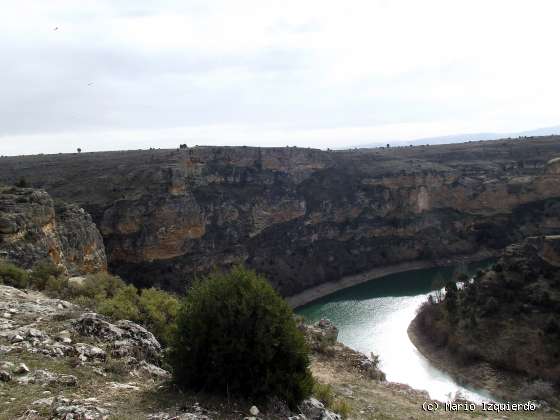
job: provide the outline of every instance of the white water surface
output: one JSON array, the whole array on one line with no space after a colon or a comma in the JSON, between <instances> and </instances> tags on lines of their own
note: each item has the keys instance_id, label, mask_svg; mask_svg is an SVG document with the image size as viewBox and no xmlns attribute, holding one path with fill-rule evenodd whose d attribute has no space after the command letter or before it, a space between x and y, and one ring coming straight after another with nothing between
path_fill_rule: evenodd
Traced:
<instances>
[{"instance_id":1,"label":"white water surface","mask_svg":"<svg viewBox=\"0 0 560 420\"><path fill-rule=\"evenodd\" d=\"M477 403L493 399L485 392L460 385L449 375L433 366L416 348L409 339L407 329L420 305L428 299L434 276L450 276L451 268L420 270L392 275L340 291L304 306L296 311L312 322L325 318L329 319L339 328L339 340L346 345L369 356L371 352L380 356L380 366L389 381L407 384L415 388L428 391L431 398L443 401L452 400L458 391L470 401Z\"/></svg>"}]
</instances>

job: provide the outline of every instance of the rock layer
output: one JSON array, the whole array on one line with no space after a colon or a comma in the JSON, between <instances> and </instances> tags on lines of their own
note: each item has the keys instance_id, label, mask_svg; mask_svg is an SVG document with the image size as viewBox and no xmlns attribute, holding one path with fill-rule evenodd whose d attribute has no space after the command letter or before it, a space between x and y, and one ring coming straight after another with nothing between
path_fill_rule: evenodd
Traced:
<instances>
[{"instance_id":1,"label":"rock layer","mask_svg":"<svg viewBox=\"0 0 560 420\"><path fill-rule=\"evenodd\" d=\"M560 137L524 139L438 146L344 151L336 152L294 148L203 147L176 150L155 150L6 158L1 158L0 181L11 183L23 177L34 186L46 189L53 197L75 202L90 212L102 233L111 270L140 285L155 285L182 291L195 275L236 263L244 263L264 273L281 293L288 296L318 284L384 266L418 260L437 260L458 255L473 254L485 249L499 249L529 234L560 234L560 176L556 159L560 156Z\"/></svg>"},{"instance_id":2,"label":"rock layer","mask_svg":"<svg viewBox=\"0 0 560 420\"><path fill-rule=\"evenodd\" d=\"M28 188L0 187L0 258L16 264L24 268L29 268L38 263L47 260L63 268L69 274L73 275L106 270L107 265L103 240L90 215L84 210L72 204L54 204L53 200L45 191Z\"/></svg>"}]
</instances>

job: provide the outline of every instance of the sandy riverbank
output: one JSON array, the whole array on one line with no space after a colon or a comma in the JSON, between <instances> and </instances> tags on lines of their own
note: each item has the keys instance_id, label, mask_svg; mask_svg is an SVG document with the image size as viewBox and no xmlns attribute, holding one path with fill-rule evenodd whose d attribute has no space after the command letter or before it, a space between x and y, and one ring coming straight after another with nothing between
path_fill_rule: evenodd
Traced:
<instances>
[{"instance_id":1,"label":"sandy riverbank","mask_svg":"<svg viewBox=\"0 0 560 420\"><path fill-rule=\"evenodd\" d=\"M498 253L497 251L488 251L486 250L472 255L462 256L456 256L451 258L434 261L428 260L406 262L394 265L376 268L363 273L344 277L337 281L324 283L308 289L300 293L286 298L289 304L294 308L301 306L320 298L340 290L366 282L371 280L389 275L408 271L453 265L465 262L473 262L495 257Z\"/></svg>"}]
</instances>

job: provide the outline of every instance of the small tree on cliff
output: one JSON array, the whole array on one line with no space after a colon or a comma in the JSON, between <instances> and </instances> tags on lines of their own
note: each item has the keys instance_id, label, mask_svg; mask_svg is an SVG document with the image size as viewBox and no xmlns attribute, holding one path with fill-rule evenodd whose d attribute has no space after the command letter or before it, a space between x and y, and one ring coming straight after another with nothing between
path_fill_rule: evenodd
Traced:
<instances>
[{"instance_id":1,"label":"small tree on cliff","mask_svg":"<svg viewBox=\"0 0 560 420\"><path fill-rule=\"evenodd\" d=\"M178 314L177 327L171 350L170 359L178 385L185 388L209 391L225 395L236 395L256 398L268 396L277 396L293 407L310 394L313 383L309 368L308 350L301 332L297 329L292 310L263 277L240 266L225 274L216 273L194 284Z\"/></svg>"},{"instance_id":2,"label":"small tree on cliff","mask_svg":"<svg viewBox=\"0 0 560 420\"><path fill-rule=\"evenodd\" d=\"M21 188L29 188L30 186L29 182L23 177L22 177L16 182L15 186Z\"/></svg>"}]
</instances>

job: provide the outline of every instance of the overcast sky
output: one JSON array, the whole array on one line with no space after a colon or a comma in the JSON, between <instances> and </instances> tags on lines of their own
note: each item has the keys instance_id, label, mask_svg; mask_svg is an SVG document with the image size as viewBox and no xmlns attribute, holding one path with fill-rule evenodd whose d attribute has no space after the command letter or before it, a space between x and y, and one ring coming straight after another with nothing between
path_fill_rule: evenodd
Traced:
<instances>
[{"instance_id":1,"label":"overcast sky","mask_svg":"<svg viewBox=\"0 0 560 420\"><path fill-rule=\"evenodd\" d=\"M156 1L19 0L3 3L0 18L0 154L69 152L81 147L84 151L157 147L176 147L177 143L198 144L293 145L325 148L471 132L511 132L560 124L560 57L558 53L560 4L557 0L440 0L367 0L363 1L293 0L178 0Z\"/></svg>"}]
</instances>

